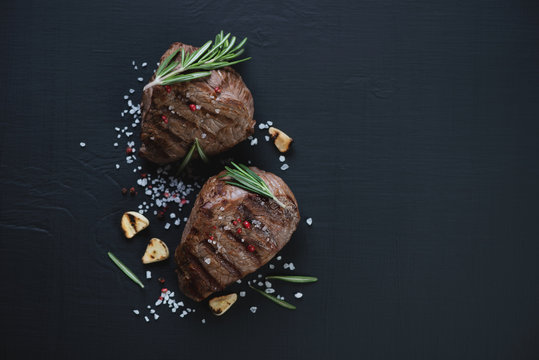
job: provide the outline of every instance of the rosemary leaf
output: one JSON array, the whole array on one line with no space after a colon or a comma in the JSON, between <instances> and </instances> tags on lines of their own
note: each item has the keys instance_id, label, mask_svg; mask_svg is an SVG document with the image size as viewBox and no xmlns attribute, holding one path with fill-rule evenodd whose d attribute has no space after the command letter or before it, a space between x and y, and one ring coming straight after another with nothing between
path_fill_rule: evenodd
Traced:
<instances>
[{"instance_id":1,"label":"rosemary leaf","mask_svg":"<svg viewBox=\"0 0 539 360\"><path fill-rule=\"evenodd\" d=\"M137 284L142 288L144 288L144 286L142 283L134 273L128 268L117 258L110 252L107 253L109 257L131 280Z\"/></svg>"},{"instance_id":2,"label":"rosemary leaf","mask_svg":"<svg viewBox=\"0 0 539 360\"><path fill-rule=\"evenodd\" d=\"M201 159L206 163L210 162L209 161L209 160L205 153L204 153L202 148L198 140L198 138L195 138L195 143L197 151Z\"/></svg>"},{"instance_id":3,"label":"rosemary leaf","mask_svg":"<svg viewBox=\"0 0 539 360\"><path fill-rule=\"evenodd\" d=\"M283 300L281 300L265 292L250 285L249 286L249 287L277 304L288 309L295 310L296 308L295 306Z\"/></svg>"},{"instance_id":4,"label":"rosemary leaf","mask_svg":"<svg viewBox=\"0 0 539 360\"><path fill-rule=\"evenodd\" d=\"M176 172L176 176L179 176L184 169L190 161L196 147L196 143L194 143L187 154L184 158L177 171Z\"/></svg>"},{"instance_id":5,"label":"rosemary leaf","mask_svg":"<svg viewBox=\"0 0 539 360\"><path fill-rule=\"evenodd\" d=\"M304 276L267 276L266 279L271 279L280 280L293 283L309 283L316 282L318 279L316 277Z\"/></svg>"}]
</instances>

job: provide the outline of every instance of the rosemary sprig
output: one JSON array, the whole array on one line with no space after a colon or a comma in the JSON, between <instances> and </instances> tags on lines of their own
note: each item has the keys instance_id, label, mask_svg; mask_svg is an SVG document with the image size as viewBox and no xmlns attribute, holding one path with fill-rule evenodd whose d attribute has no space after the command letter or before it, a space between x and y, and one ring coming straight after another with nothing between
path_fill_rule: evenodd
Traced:
<instances>
[{"instance_id":1,"label":"rosemary sprig","mask_svg":"<svg viewBox=\"0 0 539 360\"><path fill-rule=\"evenodd\" d=\"M183 48L175 51L162 62L156 71L155 79L144 87L144 90L156 85L166 85L188 81L198 78L209 76L213 70L239 63L250 59L250 57L238 60L232 61L244 52L243 48L248 38L244 38L240 43L236 45L236 38L229 33L225 35L222 31L216 35L214 43L210 40L201 47L188 55ZM172 61L180 51L181 51L180 61ZM197 71L197 72L184 73L190 71Z\"/></svg>"},{"instance_id":2,"label":"rosemary sprig","mask_svg":"<svg viewBox=\"0 0 539 360\"><path fill-rule=\"evenodd\" d=\"M142 283L134 273L127 267L117 258L110 252L108 252L108 256L131 280L137 284L142 288L144 288L144 286Z\"/></svg>"},{"instance_id":3,"label":"rosemary sprig","mask_svg":"<svg viewBox=\"0 0 539 360\"><path fill-rule=\"evenodd\" d=\"M179 176L184 169L191 160L192 157L195 150L196 149L200 157L203 161L207 163L209 160L207 156L204 152L197 138L195 138L195 141L190 149L184 158L178 169L175 176Z\"/></svg>"},{"instance_id":4,"label":"rosemary sprig","mask_svg":"<svg viewBox=\"0 0 539 360\"><path fill-rule=\"evenodd\" d=\"M264 277L267 279L271 279L280 280L293 283L309 283L316 282L318 279L316 277L306 276L268 276Z\"/></svg>"},{"instance_id":5,"label":"rosemary sprig","mask_svg":"<svg viewBox=\"0 0 539 360\"><path fill-rule=\"evenodd\" d=\"M256 173L251 170L246 166L242 164L238 165L233 162L230 163L235 167L233 168L226 166L225 165L226 173L220 177L230 177L236 181L226 181L227 184L233 185L244 189L267 197L272 199L283 208L287 207L282 202L277 199L263 179L259 177Z\"/></svg>"},{"instance_id":6,"label":"rosemary sprig","mask_svg":"<svg viewBox=\"0 0 539 360\"><path fill-rule=\"evenodd\" d=\"M281 300L261 290L256 288L251 285L249 285L249 287L262 295L267 298L281 306L286 308L288 309L295 310L296 308L295 306L283 300Z\"/></svg>"}]
</instances>

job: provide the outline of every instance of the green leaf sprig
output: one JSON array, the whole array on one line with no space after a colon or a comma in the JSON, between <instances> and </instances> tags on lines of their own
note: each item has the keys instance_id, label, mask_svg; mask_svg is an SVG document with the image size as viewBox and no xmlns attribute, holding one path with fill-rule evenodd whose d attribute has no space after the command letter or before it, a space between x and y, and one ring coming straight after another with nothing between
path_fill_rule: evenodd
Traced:
<instances>
[{"instance_id":1,"label":"green leaf sprig","mask_svg":"<svg viewBox=\"0 0 539 360\"><path fill-rule=\"evenodd\" d=\"M196 148L198 155L205 163L209 162L209 160L207 156L204 152L197 138L195 138L195 141L190 149L184 158L178 169L175 176L179 176L184 169L191 160L194 152Z\"/></svg>"},{"instance_id":2,"label":"green leaf sprig","mask_svg":"<svg viewBox=\"0 0 539 360\"><path fill-rule=\"evenodd\" d=\"M236 186L272 199L279 205L284 208L287 207L282 202L277 199L263 179L261 178L254 172L246 166L242 164L239 165L233 162L231 162L234 168L226 166L225 165L226 173L220 177L230 177L236 181L226 181L227 184Z\"/></svg>"},{"instance_id":3,"label":"green leaf sprig","mask_svg":"<svg viewBox=\"0 0 539 360\"><path fill-rule=\"evenodd\" d=\"M117 258L110 252L107 253L109 257L131 280L137 284L142 288L144 288L144 286L142 283L134 273Z\"/></svg>"},{"instance_id":4,"label":"green leaf sprig","mask_svg":"<svg viewBox=\"0 0 539 360\"><path fill-rule=\"evenodd\" d=\"M248 39L246 37L236 45L236 38L229 33L224 35L222 31L216 35L214 42L210 41L206 42L203 46L191 53L186 53L184 48L178 49L169 56L161 63L156 71L155 79L145 86L144 90L157 85L168 85L176 83L188 81L199 78L209 76L213 70L239 63L251 59L250 57L238 60L232 61L244 52L243 47ZM180 61L172 61L180 51L181 51ZM193 72L185 73L189 71Z\"/></svg>"},{"instance_id":5,"label":"green leaf sprig","mask_svg":"<svg viewBox=\"0 0 539 360\"><path fill-rule=\"evenodd\" d=\"M284 281L294 283L312 283L317 281L318 280L316 277L306 276L267 276L264 278L268 279L272 279Z\"/></svg>"},{"instance_id":6,"label":"green leaf sprig","mask_svg":"<svg viewBox=\"0 0 539 360\"><path fill-rule=\"evenodd\" d=\"M279 305L288 309L295 310L296 308L295 306L283 300L281 300L261 290L256 288L249 284L249 287L265 297L269 299Z\"/></svg>"}]
</instances>

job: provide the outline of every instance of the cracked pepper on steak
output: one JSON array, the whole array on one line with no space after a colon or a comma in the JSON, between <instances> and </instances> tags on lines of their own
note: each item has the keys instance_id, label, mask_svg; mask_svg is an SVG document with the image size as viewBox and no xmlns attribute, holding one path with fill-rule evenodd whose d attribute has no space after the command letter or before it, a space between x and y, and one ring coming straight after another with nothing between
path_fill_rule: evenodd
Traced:
<instances>
[{"instance_id":1,"label":"cracked pepper on steak","mask_svg":"<svg viewBox=\"0 0 539 360\"><path fill-rule=\"evenodd\" d=\"M245 139L254 132L254 107L252 95L239 74L229 66L211 72L211 76L166 86L159 85L148 88L143 92L141 105L142 111L141 137L142 143L140 154L147 159L158 164L165 164L179 160L184 157L197 137L202 148L207 155L214 155L229 149ZM173 52L179 48L184 48L187 53L193 52L196 47L176 42L164 53L160 60L162 62ZM181 51L174 60L181 61ZM190 108L190 104L197 106L194 111ZM154 73L150 82L156 77ZM214 89L220 88L220 92Z\"/></svg>"},{"instance_id":2,"label":"cracked pepper on steak","mask_svg":"<svg viewBox=\"0 0 539 360\"><path fill-rule=\"evenodd\" d=\"M266 183L277 198L286 205L284 209L273 200L226 183L221 176L225 171L209 179L201 189L183 233L181 241L175 252L175 258L177 265L177 274L180 288L185 295L196 301L201 301L213 293L222 290L230 284L255 271L274 257L287 243L296 229L300 218L297 202L291 190L280 177L255 167L251 167ZM245 227L243 221L248 221L251 226ZM241 221L237 222L238 217Z\"/></svg>"}]
</instances>

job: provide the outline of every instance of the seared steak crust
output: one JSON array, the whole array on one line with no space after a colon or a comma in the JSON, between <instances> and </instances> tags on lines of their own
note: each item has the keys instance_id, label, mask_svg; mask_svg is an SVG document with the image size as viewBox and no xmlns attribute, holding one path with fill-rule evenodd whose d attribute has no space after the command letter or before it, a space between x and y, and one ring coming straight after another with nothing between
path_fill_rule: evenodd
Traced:
<instances>
[{"instance_id":1,"label":"seared steak crust","mask_svg":"<svg viewBox=\"0 0 539 360\"><path fill-rule=\"evenodd\" d=\"M181 83L164 86L154 86L144 91L142 98L142 116L141 135L142 145L140 149L140 154L152 162L163 164L175 161L184 157L197 137L207 155L213 155L229 149L245 139L253 133L255 123L253 119L254 107L252 95L237 72L229 67L211 71L211 76ZM179 48L183 48L189 53L198 48L176 42L163 55L160 61L164 61L172 52ZM199 108L194 111L189 108L192 103ZM180 61L181 51L174 60ZM214 89L221 88L220 93ZM154 80L155 74L150 80Z\"/></svg>"},{"instance_id":2,"label":"seared steak crust","mask_svg":"<svg viewBox=\"0 0 539 360\"><path fill-rule=\"evenodd\" d=\"M175 252L175 259L178 266L177 271L179 286L183 293L194 300L201 301L212 293L223 289L228 285L253 272L268 262L289 240L296 228L300 218L297 202L292 192L282 179L275 175L253 167L251 169L259 175L268 185L277 198L287 206L284 208L280 207L275 201L231 185L226 184L223 178L219 178L224 172L210 178L203 187L196 200L192 211L183 233L181 241ZM246 227L241 223L246 220L251 224ZM254 252L248 250L249 244L254 246Z\"/></svg>"}]
</instances>

